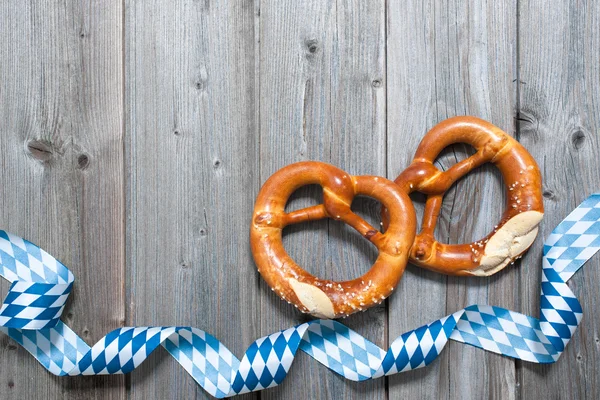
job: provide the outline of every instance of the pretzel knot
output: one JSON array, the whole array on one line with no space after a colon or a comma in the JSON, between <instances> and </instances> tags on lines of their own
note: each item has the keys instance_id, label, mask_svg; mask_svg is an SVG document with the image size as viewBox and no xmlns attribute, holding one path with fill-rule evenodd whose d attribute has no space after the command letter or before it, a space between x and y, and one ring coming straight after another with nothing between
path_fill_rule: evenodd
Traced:
<instances>
[{"instance_id":1,"label":"pretzel knot","mask_svg":"<svg viewBox=\"0 0 600 400\"><path fill-rule=\"evenodd\" d=\"M412 164L398 176L395 182L407 193L418 191L427 195L422 230L416 237L410 256L410 261L422 267L446 274L488 276L497 272L511 263L530 247L536 237L539 224L543 216L543 207L540 171L535 161L525 148L497 127L483 120L471 117L457 117L443 121L426 134L419 146ZM501 172L506 187L507 205L501 220L492 232L482 239L474 243L453 245L439 243L433 236L444 193L460 178L475 168L487 162L493 163ZM472 156L459 162L443 172L432 164L444 148L455 143L468 143L478 151ZM385 209L383 214L384 228L388 222Z\"/></svg>"},{"instance_id":2,"label":"pretzel knot","mask_svg":"<svg viewBox=\"0 0 600 400\"><path fill-rule=\"evenodd\" d=\"M352 176L331 165L319 162L301 162L281 168L265 182L257 197L250 232L251 250L259 271L268 284L280 297L292 303L303 312L323 318L335 318L348 315L380 303L391 293L398 283L405 269L416 232L416 216L410 198L394 183L384 178L371 176ZM378 248L379 256L367 274L353 280L338 282L317 278L298 266L285 250L282 241L282 231L285 226L325 218L330 218L341 221L351 226ZM376 198L388 211L386 232L382 233L351 211L352 200L359 194ZM318 183L323 189L323 204L317 205L287 213L283 210L289 198L298 187Z\"/></svg>"}]
</instances>

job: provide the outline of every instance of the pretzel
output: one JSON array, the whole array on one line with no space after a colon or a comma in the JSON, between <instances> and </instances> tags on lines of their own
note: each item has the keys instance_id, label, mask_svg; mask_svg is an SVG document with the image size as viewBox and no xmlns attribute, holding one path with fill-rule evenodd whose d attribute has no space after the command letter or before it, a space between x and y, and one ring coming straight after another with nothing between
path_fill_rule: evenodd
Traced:
<instances>
[{"instance_id":1,"label":"pretzel","mask_svg":"<svg viewBox=\"0 0 600 400\"><path fill-rule=\"evenodd\" d=\"M416 191L427 194L422 229L416 237L410 255L410 261L424 268L451 275L465 275L488 276L497 272L511 263L529 248L537 234L539 224L543 216L543 207L540 171L535 161L523 146L496 126L475 117L457 117L443 121L426 134L419 146L412 164L394 180L407 194ZM435 240L434 233L444 194L457 180L475 168L490 161L501 171L506 188L507 206L501 220L491 233L475 243L455 245L443 244ZM433 163L443 149L453 143L468 143L478 151L472 156L459 162L443 172L437 169ZM384 228L387 223L386 209L383 213Z\"/></svg>"},{"instance_id":2,"label":"pretzel","mask_svg":"<svg viewBox=\"0 0 600 400\"><path fill-rule=\"evenodd\" d=\"M416 215L409 197L394 183L384 178L371 176L352 176L331 165L319 162L299 162L280 169L265 182L258 195L255 206L250 231L251 250L259 272L271 288L283 299L293 304L303 312L322 318L332 318L343 317L382 302L396 287L406 267L408 256L416 231ZM297 265L284 249L282 241L282 229L290 224L329 218L347 223L378 248L380 254L371 269L361 277L348 281L336 282L315 277ZM356 195L365 195L377 199L389 210L387 231L382 233L351 211L351 202ZM323 203L318 205L287 213L283 210L291 194L299 187L311 184L320 184L323 189Z\"/></svg>"}]
</instances>

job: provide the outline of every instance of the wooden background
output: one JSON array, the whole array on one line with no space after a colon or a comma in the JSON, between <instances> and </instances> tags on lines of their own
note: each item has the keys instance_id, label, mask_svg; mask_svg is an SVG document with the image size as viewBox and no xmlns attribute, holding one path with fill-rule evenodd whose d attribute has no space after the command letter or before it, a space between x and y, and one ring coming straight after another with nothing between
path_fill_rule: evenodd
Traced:
<instances>
[{"instance_id":1,"label":"wooden background","mask_svg":"<svg viewBox=\"0 0 600 400\"><path fill-rule=\"evenodd\" d=\"M435 123L455 115L475 115L493 122L521 141L535 157L543 171L546 214L540 236L546 236L564 216L590 194L600 190L600 2L589 0L490 0L324 1L156 0L152 1L2 0L0 10L0 227L33 241L64 262L76 275L75 289L63 319L91 345L114 328L127 325L189 325L209 330L239 356L254 339L306 320L291 307L274 296L256 272L249 249L248 232L253 202L262 182L284 165L309 158L332 163L353 174L377 174L394 179L409 163L420 139ZM569 282L585 311L582 325L557 364L546 366L524 363L452 342L429 368L364 383L348 382L301 354L284 383L276 388L245 397L266 399L435 398L461 399L600 398L600 321L593 309L600 306L600 258L596 257ZM400 334L473 303L492 304L538 316L542 237L519 263L490 278L453 278L409 267L389 302L343 321L383 348ZM49 374L28 354L3 334L0 338L0 392L2 398L136 399L209 397L165 351L159 351L128 376L57 378ZM330 220L286 230L285 243L291 254L311 272L333 279L354 278L368 269L377 253L351 229ZM449 243L470 242L491 230L503 210L503 187L499 173L488 165L465 178L446 194L438 238ZM473 152L464 145L444 151L438 163L443 169ZM291 208L319 202L319 191L312 186L293 197ZM368 199L357 199L353 207L376 224L379 205ZM1 282L0 295L5 295L9 284ZM421 211L422 199L414 197Z\"/></svg>"}]
</instances>

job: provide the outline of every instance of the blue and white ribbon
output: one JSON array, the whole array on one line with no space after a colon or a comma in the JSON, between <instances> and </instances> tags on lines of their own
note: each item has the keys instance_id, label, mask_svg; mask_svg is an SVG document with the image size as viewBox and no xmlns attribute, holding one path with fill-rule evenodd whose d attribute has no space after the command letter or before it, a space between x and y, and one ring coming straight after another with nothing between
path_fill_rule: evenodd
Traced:
<instances>
[{"instance_id":1,"label":"blue and white ribbon","mask_svg":"<svg viewBox=\"0 0 600 400\"><path fill-rule=\"evenodd\" d=\"M55 375L91 375L128 373L145 360L160 344L182 365L207 392L219 398L276 386L284 380L299 349L347 379L361 381L427 366L438 356L449 339L469 344L500 354L536 363L551 363L557 360L577 328L582 316L581 305L565 283L600 247L600 194L594 194L586 200L555 228L544 244L541 297L541 315L539 319L498 307L477 305L471 306L402 335L385 351L342 324L331 320L314 320L255 340L240 361L218 340L202 330L190 327L126 327L112 331L91 348L59 319L72 286L75 277L66 267L39 247L19 237L0 231L0 273L12 284L0 311L0 329L24 347L46 368Z\"/></svg>"}]
</instances>

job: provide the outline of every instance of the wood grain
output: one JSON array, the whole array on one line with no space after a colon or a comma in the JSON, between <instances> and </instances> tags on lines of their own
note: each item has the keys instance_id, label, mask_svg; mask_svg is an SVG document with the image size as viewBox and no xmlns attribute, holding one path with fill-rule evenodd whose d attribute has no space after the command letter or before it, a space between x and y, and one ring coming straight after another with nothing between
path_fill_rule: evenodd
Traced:
<instances>
[{"instance_id":1,"label":"wood grain","mask_svg":"<svg viewBox=\"0 0 600 400\"><path fill-rule=\"evenodd\" d=\"M527 0L519 2L520 52L520 138L538 160L543 171L546 214L541 230L545 237L575 207L589 195L599 191L600 179L600 95L598 91L600 84L600 6L599 2L557 1L547 8L542 1ZM569 282L570 287L581 302L584 314L582 323L557 364L543 366L527 363L518 363L522 398L600 398L600 320L593 315L600 305L598 290L600 283L600 258L596 255ZM528 256L530 267L521 271L522 310L531 315L538 315L541 247L537 246Z\"/></svg>"},{"instance_id":2,"label":"wood grain","mask_svg":"<svg viewBox=\"0 0 600 400\"><path fill-rule=\"evenodd\" d=\"M89 343L94 343L109 331L124 324L124 238L122 88L121 6L117 3L95 1L85 4L75 1L52 2L52 7L43 1L9 1L0 3L0 151L2 158L0 227L35 242L69 266L78 280L72 298L62 318ZM125 398L124 376L63 379L53 377L17 344L3 334L0 339L0 392L3 398L82 398Z\"/></svg>"},{"instance_id":3,"label":"wood grain","mask_svg":"<svg viewBox=\"0 0 600 400\"><path fill-rule=\"evenodd\" d=\"M0 188L0 227L37 243L74 270L77 285L63 319L91 345L113 328L125 325L188 325L208 330L240 357L254 339L308 320L270 291L255 269L247 239L251 214L258 188L273 172L292 162L311 159L329 162L354 175L375 174L394 179L410 162L421 138L436 123L451 116L469 114L489 120L519 139L537 160L543 172L546 214L537 242L521 262L488 279L449 278L410 266L389 303L341 321L384 348L400 334L471 304L492 304L538 316L542 240L567 213L598 188L600 180L600 5L590 0L558 0L550 6L541 0L361 1L308 0L279 2L220 0L81 2L66 0L18 2L0 1ZM597 256L569 282L585 311L582 325L558 363L547 367L516 361L453 342L429 368L364 383L351 383L301 354L283 385L246 398L436 398L459 399L600 398L600 323L592 311L599 307L600 261ZM130 376L54 378L13 341L0 334L0 393L2 398L210 398L166 352L159 351ZM376 250L350 228L329 220L286 228L283 240L291 256L314 275L340 280L364 274L376 257ZM437 232L438 239L452 243L473 241L492 229L505 207L500 173L488 165L463 179L447 193ZM301 189L290 199L290 210L322 201L319 187ZM436 165L442 170L472 153L472 148L458 145L443 151ZM371 199L358 198L352 208L374 225L379 223L379 204ZM424 198L413 196L420 214ZM1 283L0 296L6 295L8 284Z\"/></svg>"},{"instance_id":4,"label":"wood grain","mask_svg":"<svg viewBox=\"0 0 600 400\"><path fill-rule=\"evenodd\" d=\"M272 173L289 163L310 159L333 163L351 174L383 174L385 169L385 48L384 1L360 2L310 1L268 2L261 5L260 24L260 179L263 183ZM323 220L315 223L298 225L284 231L284 243L291 256L303 267L317 276L338 280L354 278L366 272L376 257L376 253L369 243L350 228L332 221ZM337 376L304 355L299 355L284 385L260 394L262 398L274 399L285 398L385 398L385 380L355 384ZM296 309L281 300L261 281L257 292L261 306L261 336L306 321ZM385 310L382 306L342 320L380 346L385 346ZM320 188L312 187L299 193L290 204L290 208L297 209L321 201ZM379 223L378 208L374 201L358 200L352 205L370 220Z\"/></svg>"},{"instance_id":5,"label":"wood grain","mask_svg":"<svg viewBox=\"0 0 600 400\"><path fill-rule=\"evenodd\" d=\"M406 2L390 2L388 6L388 176L393 179L409 164L421 138L437 122L456 115L474 115L490 121L512 134L515 99L514 87L516 23L515 2L437 1L410 1ZM412 267L407 272L396 294L389 299L389 333L390 341L409 329L413 329L471 304L491 304L511 308L515 307L517 269L511 267L490 278L450 278ZM389 398L515 398L515 368L512 360L456 343L450 343L440 358L426 369L389 377ZM451 243L467 243L479 239L492 230L505 206L500 174L488 164L460 181L446 194L436 234L439 241ZM437 167L443 170L474 152L465 146L453 146L439 156Z\"/></svg>"},{"instance_id":6,"label":"wood grain","mask_svg":"<svg viewBox=\"0 0 600 400\"><path fill-rule=\"evenodd\" d=\"M251 327L260 319L256 293L258 278L249 252L248 229L253 202L258 188L258 160L254 102L255 60L253 31L254 9L253 4L234 1L200 2L190 0L174 4L169 1L144 2L126 1L126 48L130 50L126 58L127 146L127 238L128 283L130 288L128 324L136 325L173 325L199 327L216 336L238 356L256 337ZM180 365L163 351L156 354L131 375L131 398L209 398Z\"/></svg>"}]
</instances>

